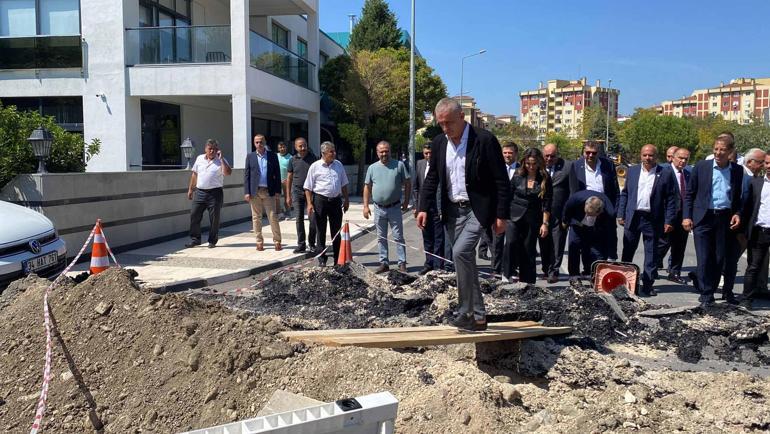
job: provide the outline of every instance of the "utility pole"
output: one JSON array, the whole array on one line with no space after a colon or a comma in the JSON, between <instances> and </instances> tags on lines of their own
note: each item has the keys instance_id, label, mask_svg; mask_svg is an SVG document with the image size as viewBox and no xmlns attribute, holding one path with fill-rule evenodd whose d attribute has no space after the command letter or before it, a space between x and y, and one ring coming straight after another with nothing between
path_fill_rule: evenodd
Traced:
<instances>
[{"instance_id":1,"label":"utility pole","mask_svg":"<svg viewBox=\"0 0 770 434\"><path fill-rule=\"evenodd\" d=\"M408 146L409 158L410 177L413 183L416 175L415 158L415 0L411 0L411 21L410 54L410 89L409 112L409 144Z\"/></svg>"},{"instance_id":2,"label":"utility pole","mask_svg":"<svg viewBox=\"0 0 770 434\"><path fill-rule=\"evenodd\" d=\"M606 125L605 152L609 150L609 136L610 114L610 96L612 79L608 79L607 98L607 114Z\"/></svg>"},{"instance_id":3,"label":"utility pole","mask_svg":"<svg viewBox=\"0 0 770 434\"><path fill-rule=\"evenodd\" d=\"M349 20L349 31L352 35L352 31L355 24L356 15L354 14L348 14Z\"/></svg>"}]
</instances>

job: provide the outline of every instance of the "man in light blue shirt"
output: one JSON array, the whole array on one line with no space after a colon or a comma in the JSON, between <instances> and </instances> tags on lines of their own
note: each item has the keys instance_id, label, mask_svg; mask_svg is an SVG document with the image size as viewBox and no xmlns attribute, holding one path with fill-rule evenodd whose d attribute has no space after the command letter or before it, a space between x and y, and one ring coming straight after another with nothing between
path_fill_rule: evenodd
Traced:
<instances>
[{"instance_id":1,"label":"man in light blue shirt","mask_svg":"<svg viewBox=\"0 0 770 434\"><path fill-rule=\"evenodd\" d=\"M409 174L402 162L390 158L390 144L386 141L382 141L377 144L376 150L379 160L369 166L365 178L363 200L363 215L367 220L371 214L369 206L370 195L375 207L374 218L377 229L379 248L379 260L381 265L375 273L382 273L389 270L388 246L389 239L387 239L388 225L392 230L397 249L399 271L407 273L405 240L403 232L403 223L402 212L407 210L411 188ZM404 197L402 201L402 190Z\"/></svg>"},{"instance_id":2,"label":"man in light blue shirt","mask_svg":"<svg viewBox=\"0 0 770 434\"><path fill-rule=\"evenodd\" d=\"M710 209L720 210L721 209L726 209L730 207L730 196L731 192L730 181L730 173L731 167L728 165L724 167L720 167L715 159L713 160L712 173L712 199Z\"/></svg>"}]
</instances>

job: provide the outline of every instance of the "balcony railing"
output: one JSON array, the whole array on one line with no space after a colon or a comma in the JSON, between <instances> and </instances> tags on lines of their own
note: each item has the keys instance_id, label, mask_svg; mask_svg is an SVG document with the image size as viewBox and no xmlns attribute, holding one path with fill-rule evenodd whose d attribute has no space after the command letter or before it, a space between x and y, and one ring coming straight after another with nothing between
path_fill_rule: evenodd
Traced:
<instances>
[{"instance_id":1,"label":"balcony railing","mask_svg":"<svg viewBox=\"0 0 770 434\"><path fill-rule=\"evenodd\" d=\"M251 30L250 35L250 64L256 68L311 90L316 91L315 80L315 71L316 65L289 50L278 45L269 39Z\"/></svg>"},{"instance_id":2,"label":"balcony railing","mask_svg":"<svg viewBox=\"0 0 770 434\"><path fill-rule=\"evenodd\" d=\"M6 37L0 38L0 69L35 69L58 68L82 68L83 51L80 34L69 36L41 36L19 37Z\"/></svg>"},{"instance_id":3,"label":"balcony railing","mask_svg":"<svg viewBox=\"0 0 770 434\"><path fill-rule=\"evenodd\" d=\"M127 65L158 64L213 63L229 63L231 59L230 25L220 25L218 26L187 26L165 27L146 27L126 29L127 51Z\"/></svg>"}]
</instances>

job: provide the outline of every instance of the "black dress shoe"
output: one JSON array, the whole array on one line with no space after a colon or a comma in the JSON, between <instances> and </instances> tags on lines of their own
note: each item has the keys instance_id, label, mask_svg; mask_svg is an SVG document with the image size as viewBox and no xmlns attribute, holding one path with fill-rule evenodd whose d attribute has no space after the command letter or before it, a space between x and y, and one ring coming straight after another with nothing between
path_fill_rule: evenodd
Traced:
<instances>
[{"instance_id":1,"label":"black dress shoe","mask_svg":"<svg viewBox=\"0 0 770 434\"><path fill-rule=\"evenodd\" d=\"M686 284L686 280L682 278L679 274L675 273L669 273L667 279L667 280L680 284Z\"/></svg>"},{"instance_id":2,"label":"black dress shoe","mask_svg":"<svg viewBox=\"0 0 770 434\"><path fill-rule=\"evenodd\" d=\"M306 252L306 247L304 246L299 246L293 250L294 255L295 254L304 253Z\"/></svg>"},{"instance_id":3,"label":"black dress shoe","mask_svg":"<svg viewBox=\"0 0 770 434\"><path fill-rule=\"evenodd\" d=\"M418 272L419 275L424 275L433 270L433 268L432 267L424 266Z\"/></svg>"},{"instance_id":4,"label":"black dress shoe","mask_svg":"<svg viewBox=\"0 0 770 434\"><path fill-rule=\"evenodd\" d=\"M199 246L201 243L199 242L191 241L183 245L187 248L191 248Z\"/></svg>"},{"instance_id":5,"label":"black dress shoe","mask_svg":"<svg viewBox=\"0 0 770 434\"><path fill-rule=\"evenodd\" d=\"M700 302L699 307L700 310L705 311L710 310L714 305L714 301L702 301L704 302Z\"/></svg>"},{"instance_id":6,"label":"black dress shoe","mask_svg":"<svg viewBox=\"0 0 770 434\"><path fill-rule=\"evenodd\" d=\"M743 299L739 304L739 306L744 308L748 310L753 310L753 305L752 300L747 299Z\"/></svg>"},{"instance_id":7,"label":"black dress shoe","mask_svg":"<svg viewBox=\"0 0 770 434\"><path fill-rule=\"evenodd\" d=\"M389 271L389 265L387 264L383 263L375 270L375 274L381 274Z\"/></svg>"},{"instance_id":8,"label":"black dress shoe","mask_svg":"<svg viewBox=\"0 0 770 434\"><path fill-rule=\"evenodd\" d=\"M734 295L730 294L727 294L722 296L722 300L726 303L732 305L737 305L739 304L737 299Z\"/></svg>"},{"instance_id":9,"label":"black dress shoe","mask_svg":"<svg viewBox=\"0 0 770 434\"><path fill-rule=\"evenodd\" d=\"M210 249L214 248L216 247L216 243L209 243L207 247Z\"/></svg>"},{"instance_id":10,"label":"black dress shoe","mask_svg":"<svg viewBox=\"0 0 770 434\"><path fill-rule=\"evenodd\" d=\"M473 315L458 315L450 321L451 325L465 331L482 331L487 329L487 323L486 319L478 320L474 319Z\"/></svg>"},{"instance_id":11,"label":"black dress shoe","mask_svg":"<svg viewBox=\"0 0 770 434\"><path fill-rule=\"evenodd\" d=\"M547 283L552 284L557 283L559 280L558 276L556 276L552 275L547 278Z\"/></svg>"}]
</instances>

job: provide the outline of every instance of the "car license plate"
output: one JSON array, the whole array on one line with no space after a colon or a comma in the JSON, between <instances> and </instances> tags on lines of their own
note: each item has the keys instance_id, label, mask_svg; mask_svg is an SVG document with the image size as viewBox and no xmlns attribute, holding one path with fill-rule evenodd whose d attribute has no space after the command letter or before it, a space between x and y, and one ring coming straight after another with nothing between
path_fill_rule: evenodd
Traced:
<instances>
[{"instance_id":1,"label":"car license plate","mask_svg":"<svg viewBox=\"0 0 770 434\"><path fill-rule=\"evenodd\" d=\"M39 271L52 266L58 262L58 253L55 251L47 254L36 257L24 262L23 264L23 268L26 273L30 273Z\"/></svg>"}]
</instances>

